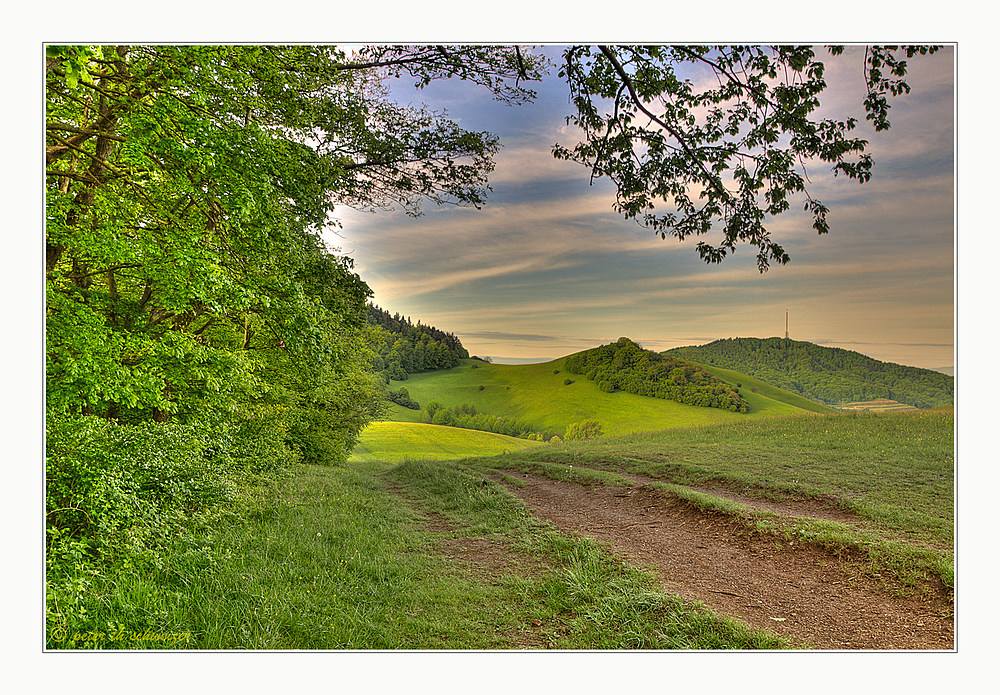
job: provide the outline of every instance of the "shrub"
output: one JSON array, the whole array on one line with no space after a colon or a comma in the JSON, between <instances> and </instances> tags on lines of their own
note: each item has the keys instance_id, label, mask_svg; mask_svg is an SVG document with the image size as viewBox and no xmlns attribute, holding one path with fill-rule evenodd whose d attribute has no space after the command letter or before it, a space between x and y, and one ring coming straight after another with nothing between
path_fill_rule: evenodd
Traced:
<instances>
[{"instance_id":1,"label":"shrub","mask_svg":"<svg viewBox=\"0 0 1000 695\"><path fill-rule=\"evenodd\" d=\"M398 391L387 391L387 398L394 403L410 409L417 410L421 409L419 403L412 399L405 387L401 387Z\"/></svg>"},{"instance_id":2,"label":"shrub","mask_svg":"<svg viewBox=\"0 0 1000 695\"><path fill-rule=\"evenodd\" d=\"M576 440L583 440L597 438L602 435L602 428L599 422L589 419L585 421L571 424L566 430L565 437L565 441Z\"/></svg>"}]
</instances>

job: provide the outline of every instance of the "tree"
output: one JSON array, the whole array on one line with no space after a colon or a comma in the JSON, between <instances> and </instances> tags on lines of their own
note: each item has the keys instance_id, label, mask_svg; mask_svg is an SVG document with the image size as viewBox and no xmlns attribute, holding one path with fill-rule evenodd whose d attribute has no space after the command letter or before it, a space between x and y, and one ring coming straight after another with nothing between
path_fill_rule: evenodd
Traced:
<instances>
[{"instance_id":1,"label":"tree","mask_svg":"<svg viewBox=\"0 0 1000 695\"><path fill-rule=\"evenodd\" d=\"M502 99L521 99L525 90L497 86L535 64L508 64L515 54L499 49L444 50L433 60L422 50L372 49L351 61L337 48L320 46L53 46L47 52L46 149L47 396L50 415L94 415L131 421L197 420L239 410L263 397L301 403L322 393L355 393L359 417L342 417L354 429L375 414L365 388L337 390L333 383L364 382L366 356L360 337L369 289L353 271L350 259L327 247L319 235L337 205L376 208L399 203L416 213L422 200L461 205L481 205L497 139L486 133L468 133L438 114L386 101L379 70L405 70L423 79L456 73L497 88Z\"/></svg>"},{"instance_id":2,"label":"tree","mask_svg":"<svg viewBox=\"0 0 1000 695\"><path fill-rule=\"evenodd\" d=\"M696 247L705 262L720 263L743 242L757 248L757 266L762 273L773 263L786 264L790 258L767 230L768 220L789 210L791 195L802 194L817 233L827 233L826 207L807 193L805 163L813 160L832 166L833 173L862 183L870 180L873 161L866 151L867 141L853 135L857 118L834 119L813 117L826 86L825 66L812 46L601 46L569 46L559 74L567 80L576 112L566 120L582 128L584 140L572 147L554 146L555 157L578 161L590 167L595 178L608 177L617 187L616 211L645 225L664 238L700 236L719 228L723 239L716 245L701 240ZM862 107L877 132L888 128L889 97L908 92L906 59L937 50L926 46L868 46L865 51L865 80L869 91ZM701 88L682 72L706 68L711 79ZM829 47L830 56L842 55L843 47Z\"/></svg>"},{"instance_id":3,"label":"tree","mask_svg":"<svg viewBox=\"0 0 1000 695\"><path fill-rule=\"evenodd\" d=\"M565 435L565 441L578 440L583 440L595 438L599 438L602 434L602 427L599 422L589 419L580 422L571 424L567 428Z\"/></svg>"}]
</instances>

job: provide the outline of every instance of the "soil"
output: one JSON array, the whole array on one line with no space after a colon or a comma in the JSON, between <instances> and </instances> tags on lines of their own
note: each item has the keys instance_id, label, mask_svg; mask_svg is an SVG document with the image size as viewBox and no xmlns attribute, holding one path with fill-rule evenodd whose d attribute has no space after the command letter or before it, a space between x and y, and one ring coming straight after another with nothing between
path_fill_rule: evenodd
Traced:
<instances>
[{"instance_id":1,"label":"soil","mask_svg":"<svg viewBox=\"0 0 1000 695\"><path fill-rule=\"evenodd\" d=\"M503 471L527 484L509 487L537 517L548 520L563 531L589 537L608 545L618 556L651 569L669 592L700 602L718 614L729 616L747 625L787 637L803 647L831 650L954 650L954 606L948 591L942 586L929 587L902 597L890 581L862 572L859 562L806 543L789 542L752 531L735 519L696 508L637 479L634 487L583 486L513 471ZM738 501L791 516L821 518L852 522L849 514L821 500L766 501L742 495Z\"/></svg>"}]
</instances>

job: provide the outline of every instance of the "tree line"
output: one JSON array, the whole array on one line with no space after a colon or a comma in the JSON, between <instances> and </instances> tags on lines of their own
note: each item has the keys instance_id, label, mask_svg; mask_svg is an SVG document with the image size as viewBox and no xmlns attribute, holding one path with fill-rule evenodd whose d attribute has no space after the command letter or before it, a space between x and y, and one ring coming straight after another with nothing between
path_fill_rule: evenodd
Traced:
<instances>
[{"instance_id":1,"label":"tree line","mask_svg":"<svg viewBox=\"0 0 1000 695\"><path fill-rule=\"evenodd\" d=\"M436 401L430 401L420 411L421 419L424 423L485 431L525 439L543 441L561 441L556 432L551 430L537 430L532 423L514 418L479 413L474 404L462 403L452 407L446 407Z\"/></svg>"},{"instance_id":2,"label":"tree line","mask_svg":"<svg viewBox=\"0 0 1000 695\"><path fill-rule=\"evenodd\" d=\"M373 361L373 370L380 374L384 380L406 380L410 374L456 367L464 359L469 359L469 354L457 336L420 322L414 325L408 317L401 316L398 312L394 315L369 302L366 309L367 321L374 329L369 332L369 340L377 356Z\"/></svg>"}]
</instances>

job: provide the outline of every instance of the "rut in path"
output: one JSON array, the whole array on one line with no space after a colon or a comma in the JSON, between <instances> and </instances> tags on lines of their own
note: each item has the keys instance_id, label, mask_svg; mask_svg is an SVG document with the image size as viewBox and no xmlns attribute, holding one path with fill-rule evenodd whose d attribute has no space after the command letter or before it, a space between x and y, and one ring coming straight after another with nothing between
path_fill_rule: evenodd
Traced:
<instances>
[{"instance_id":1,"label":"rut in path","mask_svg":"<svg viewBox=\"0 0 1000 695\"><path fill-rule=\"evenodd\" d=\"M872 578L861 575L847 562L820 548L753 533L733 519L697 510L680 500L646 485L633 488L576 485L513 471L503 471L527 483L526 487L508 486L536 516L548 520L561 529L607 543L618 555L655 571L668 592L702 602L717 613L821 649L850 650L950 650L954 648L954 607L943 591L919 597L900 598Z\"/></svg>"}]
</instances>

